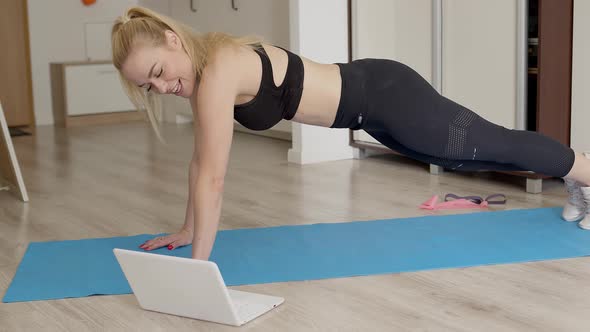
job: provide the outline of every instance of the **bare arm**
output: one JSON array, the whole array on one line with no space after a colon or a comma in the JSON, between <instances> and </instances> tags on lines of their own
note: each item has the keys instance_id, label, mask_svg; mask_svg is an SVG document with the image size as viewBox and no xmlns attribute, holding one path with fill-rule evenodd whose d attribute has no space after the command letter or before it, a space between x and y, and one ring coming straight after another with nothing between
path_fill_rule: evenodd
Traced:
<instances>
[{"instance_id":1,"label":"bare arm","mask_svg":"<svg viewBox=\"0 0 590 332\"><path fill-rule=\"evenodd\" d=\"M181 230L189 233L187 234L193 235L194 227L193 202L192 204L194 194L193 193L192 187L190 184L194 182L195 173L193 165L196 161L191 160L191 162L189 165L189 179L187 204L185 216L185 222Z\"/></svg>"},{"instance_id":2,"label":"bare arm","mask_svg":"<svg viewBox=\"0 0 590 332\"><path fill-rule=\"evenodd\" d=\"M233 59L224 59L224 55L220 55L209 64L203 74L195 101L191 102L195 116L195 151L190 167L190 185L189 195L192 205L192 213L194 229L192 257L196 259L208 260L214 243L220 218L225 175L227 168L233 133L233 105L238 89L234 71L232 67Z\"/></svg>"},{"instance_id":3,"label":"bare arm","mask_svg":"<svg viewBox=\"0 0 590 332\"><path fill-rule=\"evenodd\" d=\"M188 195L185 222L179 232L163 236L159 236L144 242L140 247L141 248L147 251L157 249L167 245L169 250L191 244L193 239L194 229L193 197L194 197L193 189L191 185L194 181L195 175L193 164L195 163L192 160L189 166L189 191Z\"/></svg>"}]
</instances>

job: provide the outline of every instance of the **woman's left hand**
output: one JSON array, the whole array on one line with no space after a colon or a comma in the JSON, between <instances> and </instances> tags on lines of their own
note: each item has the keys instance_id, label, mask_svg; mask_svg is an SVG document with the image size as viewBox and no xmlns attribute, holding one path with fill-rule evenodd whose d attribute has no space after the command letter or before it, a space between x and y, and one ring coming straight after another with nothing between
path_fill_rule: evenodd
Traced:
<instances>
[{"instance_id":1,"label":"woman's left hand","mask_svg":"<svg viewBox=\"0 0 590 332\"><path fill-rule=\"evenodd\" d=\"M161 247L167 246L169 250L188 245L192 243L193 236L188 230L182 229L180 232L164 236L154 238L143 243L140 248L148 251L160 248Z\"/></svg>"}]
</instances>

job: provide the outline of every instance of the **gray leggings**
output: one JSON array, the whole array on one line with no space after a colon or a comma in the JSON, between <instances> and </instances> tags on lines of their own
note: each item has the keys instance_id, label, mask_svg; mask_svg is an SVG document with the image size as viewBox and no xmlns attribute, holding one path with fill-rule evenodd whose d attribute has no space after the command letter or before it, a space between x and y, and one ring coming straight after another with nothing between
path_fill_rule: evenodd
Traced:
<instances>
[{"instance_id":1,"label":"gray leggings","mask_svg":"<svg viewBox=\"0 0 590 332\"><path fill-rule=\"evenodd\" d=\"M529 171L550 176L563 177L571 170L575 156L572 149L547 136L531 131L508 129L490 122L468 109L440 95L432 86L410 67L392 60L370 59L363 59L344 64L338 64L341 70L342 80L341 100L333 127L340 128L362 129L387 147L413 159L451 169L469 171L486 170Z\"/></svg>"}]
</instances>

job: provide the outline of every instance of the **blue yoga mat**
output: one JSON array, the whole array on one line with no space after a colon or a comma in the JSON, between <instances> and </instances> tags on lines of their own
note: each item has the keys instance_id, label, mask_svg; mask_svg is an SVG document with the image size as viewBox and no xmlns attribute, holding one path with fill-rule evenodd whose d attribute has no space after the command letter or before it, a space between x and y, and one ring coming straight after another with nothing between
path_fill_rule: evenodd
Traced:
<instances>
[{"instance_id":1,"label":"blue yoga mat","mask_svg":"<svg viewBox=\"0 0 590 332\"><path fill-rule=\"evenodd\" d=\"M331 278L508 263L590 256L590 232L578 228L576 224L562 221L560 217L561 208L542 208L538 209L517 210L383 220L290 226L219 231L210 260L217 263L227 285L238 285ZM51 242L36 242L30 244L4 297L4 302L58 299L103 294L130 294L131 290L112 252L113 247L141 251L137 246L155 235L144 234L135 236ZM152 252L158 254L191 257L191 246L169 251L165 247Z\"/></svg>"}]
</instances>

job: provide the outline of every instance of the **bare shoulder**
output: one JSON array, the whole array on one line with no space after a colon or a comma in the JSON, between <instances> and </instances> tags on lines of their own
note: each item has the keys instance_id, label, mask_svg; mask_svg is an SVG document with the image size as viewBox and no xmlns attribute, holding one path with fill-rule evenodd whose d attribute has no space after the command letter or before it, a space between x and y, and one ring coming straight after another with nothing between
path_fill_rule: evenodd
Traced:
<instances>
[{"instance_id":1,"label":"bare shoulder","mask_svg":"<svg viewBox=\"0 0 590 332\"><path fill-rule=\"evenodd\" d=\"M245 85L249 81L248 77L252 73L247 69L252 67L254 61L253 54L255 57L254 51L245 46L224 45L218 48L211 56L208 60L201 77L197 94L202 96L201 90L207 93L211 93L210 89L215 89L222 88L228 97L234 98L247 88Z\"/></svg>"},{"instance_id":2,"label":"bare shoulder","mask_svg":"<svg viewBox=\"0 0 590 332\"><path fill-rule=\"evenodd\" d=\"M239 61L242 52L239 47L228 45L219 47L210 57L207 62L207 64L203 70L201 79L201 83L205 83L210 80L220 80L229 81L233 78L236 78L236 75L232 75L232 73L236 73L236 69L240 67Z\"/></svg>"}]
</instances>

